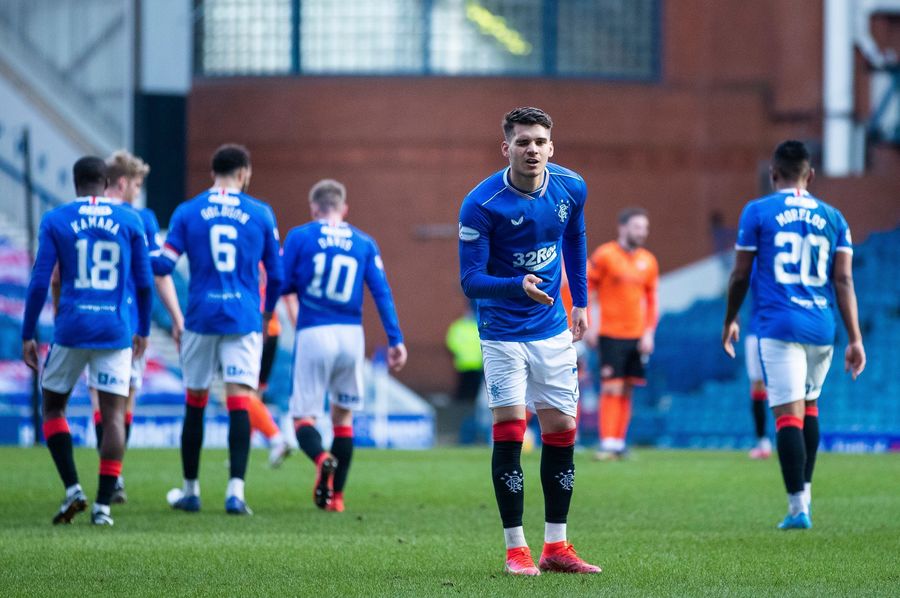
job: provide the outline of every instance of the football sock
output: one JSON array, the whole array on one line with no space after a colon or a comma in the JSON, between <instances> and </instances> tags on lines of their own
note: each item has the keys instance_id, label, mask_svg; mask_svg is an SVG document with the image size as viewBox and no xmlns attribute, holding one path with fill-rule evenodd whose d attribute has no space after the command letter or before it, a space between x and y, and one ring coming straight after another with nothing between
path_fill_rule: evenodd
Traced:
<instances>
[{"instance_id":1,"label":"football sock","mask_svg":"<svg viewBox=\"0 0 900 598\"><path fill-rule=\"evenodd\" d=\"M125 443L127 447L129 441L132 427L133 419L133 413L129 412L126 412L125 417Z\"/></svg>"},{"instance_id":2,"label":"football sock","mask_svg":"<svg viewBox=\"0 0 900 598\"><path fill-rule=\"evenodd\" d=\"M542 434L541 479L544 494L545 514L545 522L549 523L566 524L575 478L574 453L574 444L576 432L574 428L568 431Z\"/></svg>"},{"instance_id":3,"label":"football sock","mask_svg":"<svg viewBox=\"0 0 900 598\"><path fill-rule=\"evenodd\" d=\"M780 415L776 421L776 439L779 459L786 489L789 494L802 493L804 481L804 471L806 460L806 454L802 419L791 415Z\"/></svg>"},{"instance_id":4,"label":"football sock","mask_svg":"<svg viewBox=\"0 0 900 598\"><path fill-rule=\"evenodd\" d=\"M44 420L43 426L43 434L61 479L65 487L69 488L79 483L77 472L74 461L72 438L67 420L63 417Z\"/></svg>"},{"instance_id":5,"label":"football sock","mask_svg":"<svg viewBox=\"0 0 900 598\"><path fill-rule=\"evenodd\" d=\"M342 492L345 485L353 455L353 431L352 426L334 426L334 438L331 452L337 460L337 467L335 471L333 482L333 487L335 492Z\"/></svg>"},{"instance_id":6,"label":"football sock","mask_svg":"<svg viewBox=\"0 0 900 598\"><path fill-rule=\"evenodd\" d=\"M93 420L95 428L96 443L96 447L99 453L101 445L102 447L103 429L102 416L101 411L97 410L93 412Z\"/></svg>"},{"instance_id":7,"label":"football sock","mask_svg":"<svg viewBox=\"0 0 900 598\"><path fill-rule=\"evenodd\" d=\"M252 430L257 430L272 442L280 434L280 431L270 412L263 402L256 396L249 397L248 409Z\"/></svg>"},{"instance_id":8,"label":"football sock","mask_svg":"<svg viewBox=\"0 0 900 598\"><path fill-rule=\"evenodd\" d=\"M83 490L80 484L76 483L66 488L66 497L67 499L78 492L84 491Z\"/></svg>"},{"instance_id":9,"label":"football sock","mask_svg":"<svg viewBox=\"0 0 900 598\"><path fill-rule=\"evenodd\" d=\"M795 516L807 510L807 504L804 497L804 492L800 491L795 493L789 493L788 498L789 512L791 516Z\"/></svg>"},{"instance_id":10,"label":"football sock","mask_svg":"<svg viewBox=\"0 0 900 598\"><path fill-rule=\"evenodd\" d=\"M758 439L766 437L766 429L767 393L763 389L762 391L751 391L751 403L755 429L756 436Z\"/></svg>"},{"instance_id":11,"label":"football sock","mask_svg":"<svg viewBox=\"0 0 900 598\"><path fill-rule=\"evenodd\" d=\"M501 422L493 425L492 478L497 502L504 530L512 528L521 528L524 505L524 476L520 462L524 433L526 424L524 419Z\"/></svg>"},{"instance_id":12,"label":"football sock","mask_svg":"<svg viewBox=\"0 0 900 598\"><path fill-rule=\"evenodd\" d=\"M620 446L618 450L624 450L625 446L625 441L632 413L632 403L631 394L618 397L620 408L619 406L618 422L616 432L614 437L620 441Z\"/></svg>"},{"instance_id":13,"label":"football sock","mask_svg":"<svg viewBox=\"0 0 900 598\"><path fill-rule=\"evenodd\" d=\"M200 496L200 491L199 480L195 479L184 479L183 488L183 494L186 496Z\"/></svg>"},{"instance_id":14,"label":"football sock","mask_svg":"<svg viewBox=\"0 0 900 598\"><path fill-rule=\"evenodd\" d=\"M108 504L102 504L96 501L92 507L92 513L100 513L104 514L108 516L110 515L110 508Z\"/></svg>"},{"instance_id":15,"label":"football sock","mask_svg":"<svg viewBox=\"0 0 900 598\"><path fill-rule=\"evenodd\" d=\"M515 526L517 527L504 528L504 536L507 550L519 547L527 546L527 543L525 539L523 526Z\"/></svg>"},{"instance_id":16,"label":"football sock","mask_svg":"<svg viewBox=\"0 0 900 598\"><path fill-rule=\"evenodd\" d=\"M181 440L181 453L183 469L183 477L187 480L197 480L199 470L200 456L204 434L204 412L208 399L208 392L195 393L188 390L187 394L185 415Z\"/></svg>"},{"instance_id":17,"label":"football sock","mask_svg":"<svg viewBox=\"0 0 900 598\"><path fill-rule=\"evenodd\" d=\"M226 403L229 414L229 432L228 436L230 469L230 478L245 479L249 454L251 429L248 408L249 402L251 397L246 395L227 396Z\"/></svg>"},{"instance_id":18,"label":"football sock","mask_svg":"<svg viewBox=\"0 0 900 598\"><path fill-rule=\"evenodd\" d=\"M567 523L551 523L547 522L545 525L545 532L544 543L552 543L564 541L567 539Z\"/></svg>"},{"instance_id":19,"label":"football sock","mask_svg":"<svg viewBox=\"0 0 900 598\"><path fill-rule=\"evenodd\" d=\"M601 440L601 446L602 450L610 451L614 450L611 442L617 437L619 414L621 407L618 395L614 395L607 393L603 393L600 398L599 421L599 428Z\"/></svg>"},{"instance_id":20,"label":"football sock","mask_svg":"<svg viewBox=\"0 0 900 598\"><path fill-rule=\"evenodd\" d=\"M245 483L243 479L239 478L231 478L228 482L226 492L226 497L234 496L243 501L244 499L244 495Z\"/></svg>"},{"instance_id":21,"label":"football sock","mask_svg":"<svg viewBox=\"0 0 900 598\"><path fill-rule=\"evenodd\" d=\"M804 485L804 492L803 490L804 499L807 511L811 502L811 483L807 481Z\"/></svg>"},{"instance_id":22,"label":"football sock","mask_svg":"<svg viewBox=\"0 0 900 598\"><path fill-rule=\"evenodd\" d=\"M111 497L114 491L116 482L122 470L122 462L118 460L113 460L101 459L99 469L99 482L97 494L96 503L103 505L109 505Z\"/></svg>"},{"instance_id":23,"label":"football sock","mask_svg":"<svg viewBox=\"0 0 900 598\"><path fill-rule=\"evenodd\" d=\"M300 448L313 462L318 463L319 456L324 452L321 435L314 425L313 419L300 419L295 424L296 437Z\"/></svg>"},{"instance_id":24,"label":"football sock","mask_svg":"<svg viewBox=\"0 0 900 598\"><path fill-rule=\"evenodd\" d=\"M803 428L803 432L806 452L806 457L804 473L804 482L811 483L816 460L820 437L818 410L818 406L806 406Z\"/></svg>"}]
</instances>

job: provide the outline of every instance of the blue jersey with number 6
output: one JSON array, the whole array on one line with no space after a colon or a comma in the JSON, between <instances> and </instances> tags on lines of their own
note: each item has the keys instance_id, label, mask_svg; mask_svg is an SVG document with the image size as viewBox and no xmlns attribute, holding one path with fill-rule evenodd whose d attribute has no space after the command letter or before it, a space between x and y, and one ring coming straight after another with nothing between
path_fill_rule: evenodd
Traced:
<instances>
[{"instance_id":1,"label":"blue jersey with number 6","mask_svg":"<svg viewBox=\"0 0 900 598\"><path fill-rule=\"evenodd\" d=\"M285 239L284 251L285 282L282 288L282 294L296 293L299 301L297 329L330 324L362 324L363 290L364 283L369 288L377 307L390 344L397 345L403 341L391 293L378 247L373 239L355 227L343 222L314 221L292 229Z\"/></svg>"},{"instance_id":2,"label":"blue jersey with number 6","mask_svg":"<svg viewBox=\"0 0 900 598\"><path fill-rule=\"evenodd\" d=\"M259 279L259 262L263 262L270 282L282 280L282 270L277 229L274 214L267 204L235 189L213 188L182 204L174 211L165 243L158 257L153 260L154 274L169 275L182 253L188 257L190 268L188 307L185 316L185 328L195 333L215 335L242 334L261 331ZM268 307L270 312L277 297L277 292Z\"/></svg>"},{"instance_id":3,"label":"blue jersey with number 6","mask_svg":"<svg viewBox=\"0 0 900 598\"><path fill-rule=\"evenodd\" d=\"M736 250L756 252L753 297L758 337L818 345L832 344L835 339L834 289L831 281L836 251L852 253L852 242L848 224L839 210L814 197L804 190L786 189L753 201L745 207L740 220Z\"/></svg>"}]
</instances>

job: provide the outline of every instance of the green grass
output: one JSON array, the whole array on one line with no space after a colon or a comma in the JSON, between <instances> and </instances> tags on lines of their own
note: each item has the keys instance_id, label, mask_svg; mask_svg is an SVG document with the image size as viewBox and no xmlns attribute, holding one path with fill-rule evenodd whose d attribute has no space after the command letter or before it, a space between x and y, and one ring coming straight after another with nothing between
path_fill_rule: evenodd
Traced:
<instances>
[{"instance_id":1,"label":"green grass","mask_svg":"<svg viewBox=\"0 0 900 598\"><path fill-rule=\"evenodd\" d=\"M130 502L113 510L115 528L93 529L84 513L70 526L51 527L50 522L63 492L47 450L2 448L0 456L0 594L6 596L363 596L765 596L898 595L900 578L900 455L821 455L814 488L814 529L802 532L780 532L774 526L787 509L776 461L752 462L740 453L639 451L629 463L593 463L585 452L577 455L578 474L568 536L583 556L605 567L600 576L547 574L535 579L510 578L502 573L504 551L500 524L489 479L489 449L444 449L425 452L357 451L347 493L347 512L340 515L318 511L311 502L312 464L293 455L279 471L266 469L264 451L253 452L246 497L257 514L246 519L224 515L225 451L205 450L201 472L204 511L194 515L171 511L163 500L167 489L180 484L179 456L175 450L133 450L127 455L125 472ZM538 454L526 456L526 535L536 553L540 550L543 529ZM92 496L96 486L96 452L81 448L76 455L86 492Z\"/></svg>"}]
</instances>

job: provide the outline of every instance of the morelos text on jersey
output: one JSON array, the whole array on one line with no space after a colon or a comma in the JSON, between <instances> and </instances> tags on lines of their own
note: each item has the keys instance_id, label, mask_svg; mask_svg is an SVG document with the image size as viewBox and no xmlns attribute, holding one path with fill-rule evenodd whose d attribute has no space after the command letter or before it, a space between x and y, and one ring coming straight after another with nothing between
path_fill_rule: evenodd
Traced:
<instances>
[{"instance_id":1,"label":"morelos text on jersey","mask_svg":"<svg viewBox=\"0 0 900 598\"><path fill-rule=\"evenodd\" d=\"M75 348L96 349L115 349L131 347L133 333L147 334L149 327L149 304L145 305L144 330L139 330L137 313L132 314L130 307L135 301L136 289L144 289L148 297L152 280L144 224L136 211L118 200L101 197L81 197L48 212L42 219L39 235L39 248L29 287L23 329L23 339L33 338L37 317L43 305L54 267L58 262L61 288L59 306L54 325L54 344Z\"/></svg>"},{"instance_id":2,"label":"morelos text on jersey","mask_svg":"<svg viewBox=\"0 0 900 598\"><path fill-rule=\"evenodd\" d=\"M283 294L296 293L299 301L298 330L314 326L337 324L362 325L362 315L364 284L368 287L374 299L391 346L402 343L403 339L391 293L378 247L374 240L362 231L345 222L331 223L323 220L310 222L292 229L285 239L284 248L285 283L282 289Z\"/></svg>"},{"instance_id":3,"label":"morelos text on jersey","mask_svg":"<svg viewBox=\"0 0 900 598\"><path fill-rule=\"evenodd\" d=\"M190 276L188 306L185 318L185 328L197 333L214 335L243 334L261 331L259 280L259 262L263 262L267 274L266 311L272 311L277 300L282 273L278 233L274 214L267 204L235 189L213 188L178 206L172 217L168 235L159 256L153 259L153 269L158 276L170 273L181 255L186 253L190 264Z\"/></svg>"},{"instance_id":4,"label":"morelos text on jersey","mask_svg":"<svg viewBox=\"0 0 900 598\"><path fill-rule=\"evenodd\" d=\"M553 163L548 163L541 187L532 193L526 193L514 187L509 180L509 168L499 171L476 186L463 201L459 218L459 251L461 284L467 296L477 299L479 332L483 340L528 341L549 338L567 329L567 319L560 297L562 257L565 261L574 305L583 308L587 303L586 280L586 246L583 210L587 194L586 184L578 174ZM527 296L522 287L523 277L532 273L545 281L538 287L555 300L552 307L537 303Z\"/></svg>"},{"instance_id":5,"label":"morelos text on jersey","mask_svg":"<svg viewBox=\"0 0 900 598\"><path fill-rule=\"evenodd\" d=\"M753 296L756 332L759 337L817 345L833 344L835 338L835 297L832 282L835 252L852 252L852 242L848 224L839 210L814 197L804 190L787 189L750 202L744 209L740 220L736 250L756 251L755 272L753 276Z\"/></svg>"}]
</instances>

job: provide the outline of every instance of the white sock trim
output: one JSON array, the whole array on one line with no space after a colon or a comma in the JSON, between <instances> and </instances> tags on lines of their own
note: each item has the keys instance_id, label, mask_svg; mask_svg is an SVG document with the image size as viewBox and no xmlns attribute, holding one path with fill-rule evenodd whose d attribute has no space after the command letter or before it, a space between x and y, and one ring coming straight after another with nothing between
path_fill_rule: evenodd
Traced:
<instances>
[{"instance_id":1,"label":"white sock trim","mask_svg":"<svg viewBox=\"0 0 900 598\"><path fill-rule=\"evenodd\" d=\"M184 479L183 488L183 494L186 496L200 496L200 491L199 480L196 479L192 480Z\"/></svg>"},{"instance_id":2,"label":"white sock trim","mask_svg":"<svg viewBox=\"0 0 900 598\"><path fill-rule=\"evenodd\" d=\"M552 543L564 541L567 539L567 523L555 523L545 522L545 535L544 539L545 543Z\"/></svg>"},{"instance_id":3,"label":"white sock trim","mask_svg":"<svg viewBox=\"0 0 900 598\"><path fill-rule=\"evenodd\" d=\"M517 527L509 528L504 528L504 536L507 549L510 549L520 547L527 547L527 543L524 534L524 529L521 525Z\"/></svg>"},{"instance_id":4,"label":"white sock trim","mask_svg":"<svg viewBox=\"0 0 900 598\"><path fill-rule=\"evenodd\" d=\"M244 499L244 487L245 483L243 479L237 478L231 478L228 483L226 493L226 497L234 496L243 501Z\"/></svg>"},{"instance_id":5,"label":"white sock trim","mask_svg":"<svg viewBox=\"0 0 900 598\"><path fill-rule=\"evenodd\" d=\"M789 510L791 516L795 516L802 512L806 512L806 503L803 491L791 494L788 494Z\"/></svg>"}]
</instances>

